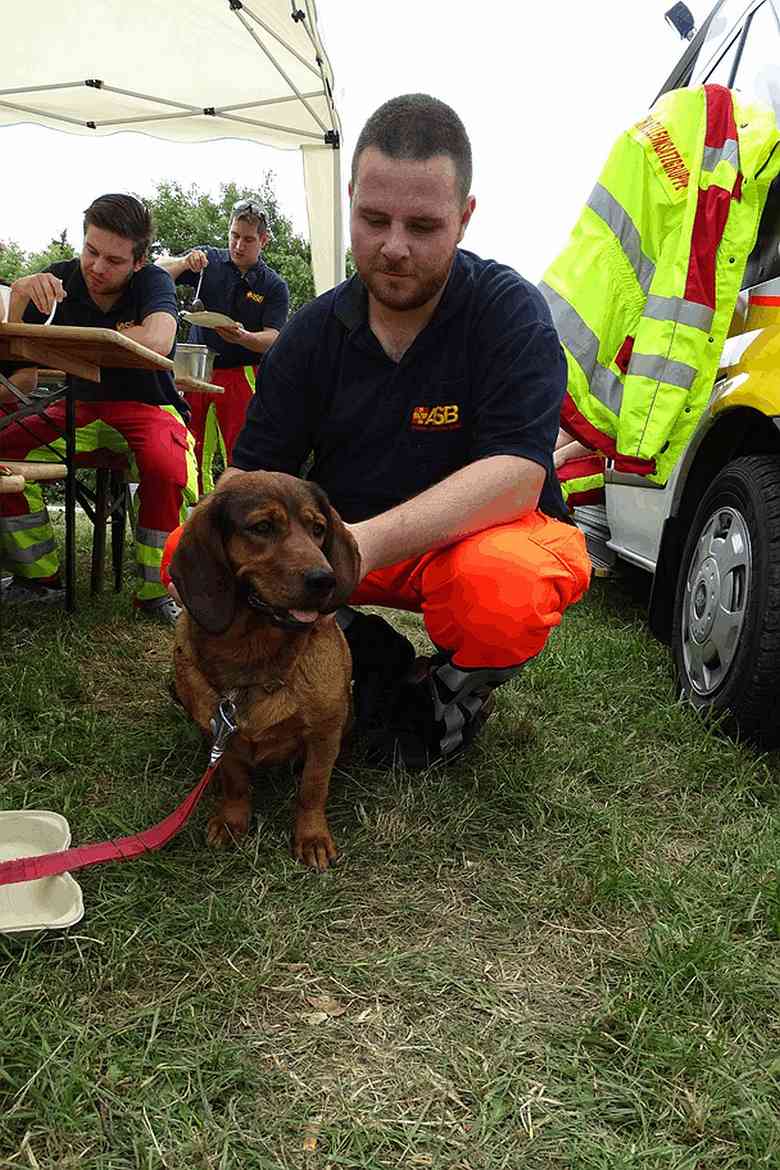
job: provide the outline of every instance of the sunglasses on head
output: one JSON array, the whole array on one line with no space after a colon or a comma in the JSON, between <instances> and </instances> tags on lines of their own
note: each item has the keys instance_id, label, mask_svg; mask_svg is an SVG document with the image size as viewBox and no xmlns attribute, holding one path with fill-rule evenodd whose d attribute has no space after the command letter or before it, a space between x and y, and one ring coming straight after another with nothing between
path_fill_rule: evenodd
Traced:
<instances>
[{"instance_id":1,"label":"sunglasses on head","mask_svg":"<svg viewBox=\"0 0 780 1170\"><path fill-rule=\"evenodd\" d=\"M247 212L252 215L256 216L265 222L265 213L261 206L251 200L243 199L235 203L232 209L233 214L238 214Z\"/></svg>"}]
</instances>

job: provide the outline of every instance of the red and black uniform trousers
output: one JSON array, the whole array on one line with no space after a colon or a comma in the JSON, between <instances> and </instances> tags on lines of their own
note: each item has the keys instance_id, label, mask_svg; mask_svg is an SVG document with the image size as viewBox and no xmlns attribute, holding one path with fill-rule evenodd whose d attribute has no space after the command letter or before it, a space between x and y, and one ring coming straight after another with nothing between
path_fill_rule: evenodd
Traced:
<instances>
[{"instance_id":1,"label":"red and black uniform trousers","mask_svg":"<svg viewBox=\"0 0 780 1170\"><path fill-rule=\"evenodd\" d=\"M111 400L75 403L75 453L122 455L128 459L130 480L137 482L135 542L138 580L134 599L140 604L166 594L159 577L162 552L169 533L185 520L188 505L195 503L196 475L193 439L175 406ZM0 558L16 577L30 583L46 584L58 581L59 564L52 528L39 483L29 483L23 493L0 495ZM53 454L65 458L65 403L55 403L40 415L15 423L0 434L0 460L51 461Z\"/></svg>"},{"instance_id":2,"label":"red and black uniform trousers","mask_svg":"<svg viewBox=\"0 0 780 1170\"><path fill-rule=\"evenodd\" d=\"M252 364L246 366L214 369L211 379L211 383L223 387L225 393L200 393L186 394L185 398L191 410L190 428L195 440L195 452L198 469L199 494L210 492L214 485L214 466L217 454L221 455L223 466L227 466L230 462L234 445L243 426L247 409L255 391L256 369Z\"/></svg>"}]
</instances>

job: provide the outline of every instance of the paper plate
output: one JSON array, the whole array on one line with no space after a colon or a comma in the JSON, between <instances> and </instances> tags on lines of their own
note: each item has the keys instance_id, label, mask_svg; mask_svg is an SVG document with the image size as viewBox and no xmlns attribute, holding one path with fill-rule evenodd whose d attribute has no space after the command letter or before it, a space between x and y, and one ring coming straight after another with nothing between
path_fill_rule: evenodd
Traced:
<instances>
[{"instance_id":1,"label":"paper plate","mask_svg":"<svg viewBox=\"0 0 780 1170\"><path fill-rule=\"evenodd\" d=\"M237 327L239 323L222 313L205 310L200 312L195 312L183 311L180 315L185 321L198 326L210 328L227 327Z\"/></svg>"},{"instance_id":2,"label":"paper plate","mask_svg":"<svg viewBox=\"0 0 780 1170\"><path fill-rule=\"evenodd\" d=\"M83 917L84 909L81 888L69 873L65 873L32 881L0 886L0 933L16 933L46 929L60 929L73 925ZM67 820L59 814L45 810L0 811L0 861L64 850L70 845L71 835Z\"/></svg>"}]
</instances>

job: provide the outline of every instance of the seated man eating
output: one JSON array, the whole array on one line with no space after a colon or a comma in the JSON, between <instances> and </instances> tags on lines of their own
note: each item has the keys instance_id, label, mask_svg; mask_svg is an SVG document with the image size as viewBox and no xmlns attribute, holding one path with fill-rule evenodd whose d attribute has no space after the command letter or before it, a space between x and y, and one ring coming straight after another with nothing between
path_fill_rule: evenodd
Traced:
<instances>
[{"instance_id":1,"label":"seated man eating","mask_svg":"<svg viewBox=\"0 0 780 1170\"><path fill-rule=\"evenodd\" d=\"M186 422L187 409L177 391L171 372L103 367L99 383L72 376L69 383L75 399L75 444L77 453L102 451L129 455L132 476L138 480L138 512L135 538L138 578L134 603L140 613L171 624L180 610L160 582L160 562L166 537L180 522L195 496L196 469ZM143 203L128 194L106 194L95 200L85 212L83 249L80 258L53 264L43 272L18 279L12 284L8 320L42 324L56 304L55 325L113 328L163 356L173 355L178 315L174 285L167 273L146 260L153 229L150 215ZM63 596L51 525L38 484L30 482L23 493L0 495L0 549L13 577L2 598L7 603L48 602ZM43 413L10 426L0 434L0 460L50 460L53 451L64 455L65 403L57 401Z\"/></svg>"}]
</instances>

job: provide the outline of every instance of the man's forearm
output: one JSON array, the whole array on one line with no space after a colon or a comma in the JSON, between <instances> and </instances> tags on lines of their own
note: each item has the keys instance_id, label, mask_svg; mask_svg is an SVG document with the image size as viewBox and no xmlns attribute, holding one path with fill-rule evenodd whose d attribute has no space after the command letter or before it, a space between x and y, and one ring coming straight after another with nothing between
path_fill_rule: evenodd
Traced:
<instances>
[{"instance_id":1,"label":"man's forearm","mask_svg":"<svg viewBox=\"0 0 780 1170\"><path fill-rule=\"evenodd\" d=\"M363 576L374 570L452 543L470 534L514 520L536 509L546 473L539 464L516 456L496 455L470 464L417 496L374 518L349 526L360 548Z\"/></svg>"},{"instance_id":2,"label":"man's forearm","mask_svg":"<svg viewBox=\"0 0 780 1170\"><path fill-rule=\"evenodd\" d=\"M176 330L176 320L167 312L157 312L149 315L143 320L142 324L125 327L120 330L123 335L139 343L163 356L167 356L174 342Z\"/></svg>"},{"instance_id":3,"label":"man's forearm","mask_svg":"<svg viewBox=\"0 0 780 1170\"><path fill-rule=\"evenodd\" d=\"M235 342L253 352L260 354L265 353L271 346L279 335L279 331L274 329L265 329L265 330L254 332L243 330L236 334Z\"/></svg>"},{"instance_id":4,"label":"man's forearm","mask_svg":"<svg viewBox=\"0 0 780 1170\"><path fill-rule=\"evenodd\" d=\"M155 264L165 270L175 281L183 272L189 268L188 255L180 257L161 257L156 260Z\"/></svg>"}]
</instances>

